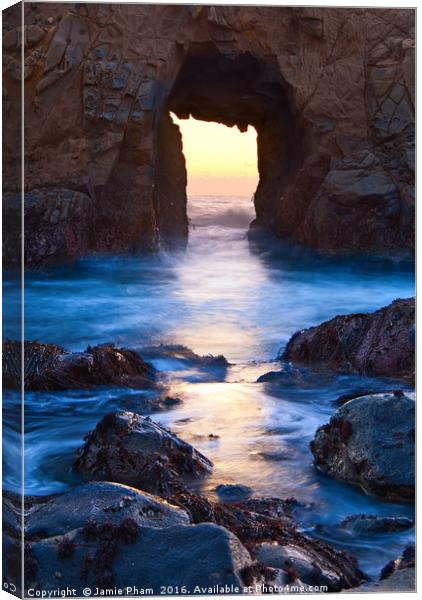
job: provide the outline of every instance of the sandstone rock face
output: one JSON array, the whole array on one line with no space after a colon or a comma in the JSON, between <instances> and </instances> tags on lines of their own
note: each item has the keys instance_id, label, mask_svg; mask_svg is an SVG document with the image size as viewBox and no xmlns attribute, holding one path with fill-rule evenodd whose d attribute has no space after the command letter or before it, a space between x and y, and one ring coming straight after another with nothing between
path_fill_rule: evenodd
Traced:
<instances>
[{"instance_id":1,"label":"sandstone rock face","mask_svg":"<svg viewBox=\"0 0 422 600\"><path fill-rule=\"evenodd\" d=\"M135 351L123 348L115 348L113 344L104 344L93 347L89 346L84 352L76 353L67 352L61 347L50 344L42 344L38 342L25 342L22 347L21 343L17 341L4 341L3 346L3 383L6 388L20 389L21 383L21 353L23 348L24 356L24 377L25 389L32 390L51 390L84 389L97 385L108 385L128 387L150 387L154 385L155 369L144 361Z\"/></svg>"},{"instance_id":2,"label":"sandstone rock face","mask_svg":"<svg viewBox=\"0 0 422 600\"><path fill-rule=\"evenodd\" d=\"M88 435L75 463L75 469L91 479L113 481L129 485L161 495L171 494L173 487L182 484L182 478L196 478L209 473L213 464L204 456L187 443L148 418L144 418L134 413L125 412L106 415L98 424L94 431Z\"/></svg>"},{"instance_id":3,"label":"sandstone rock face","mask_svg":"<svg viewBox=\"0 0 422 600\"><path fill-rule=\"evenodd\" d=\"M393 501L413 502L415 491L415 400L407 395L387 394L378 394L354 399L345 404L337 411L328 424L319 428L311 445L311 450L314 456L315 464L319 470L340 480L359 485L365 492Z\"/></svg>"},{"instance_id":4,"label":"sandstone rock face","mask_svg":"<svg viewBox=\"0 0 422 600\"><path fill-rule=\"evenodd\" d=\"M60 188L32 190L25 197L25 208L24 212L25 224L24 251L28 268L46 265L51 262L65 261L72 257L82 256L90 246L92 231L90 225L94 217L95 206L90 197L85 193L69 189ZM21 212L21 196L12 194L5 197L5 211L13 225L10 232L4 239L6 256L10 257L10 264L15 267L19 267L19 254L13 252L17 245L21 244L20 216Z\"/></svg>"},{"instance_id":5,"label":"sandstone rock face","mask_svg":"<svg viewBox=\"0 0 422 600\"><path fill-rule=\"evenodd\" d=\"M290 339L281 358L308 365L323 366L336 371L414 380L415 370L415 302L413 298L398 300L374 313L354 314L337 317L320 325L298 332Z\"/></svg>"},{"instance_id":6,"label":"sandstone rock face","mask_svg":"<svg viewBox=\"0 0 422 600\"><path fill-rule=\"evenodd\" d=\"M16 195L20 190L20 79L25 79L25 209L28 265L38 265L94 251L129 251L152 248L187 235L186 198L186 173L179 130L170 120L170 111L245 129L249 124L258 130L259 183L255 197L257 224L271 229L281 237L323 249L386 252L409 251L413 247L414 195L414 14L413 10L223 6L192 6L29 3L24 5L25 26L21 32L19 5L6 10L3 24L5 120L4 168L5 218L11 225L16 215ZM16 264L19 251L17 224L6 229L5 257L7 264ZM25 52L24 65L19 63L22 44Z\"/></svg>"}]
</instances>

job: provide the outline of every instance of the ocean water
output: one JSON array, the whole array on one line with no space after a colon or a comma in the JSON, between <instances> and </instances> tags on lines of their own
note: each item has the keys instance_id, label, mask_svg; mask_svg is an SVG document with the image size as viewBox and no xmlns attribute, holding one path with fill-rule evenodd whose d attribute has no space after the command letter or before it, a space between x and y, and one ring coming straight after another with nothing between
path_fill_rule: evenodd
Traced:
<instances>
[{"instance_id":1,"label":"ocean water","mask_svg":"<svg viewBox=\"0 0 422 600\"><path fill-rule=\"evenodd\" d=\"M190 238L186 251L163 252L156 256L108 256L83 259L72 265L25 274L25 338L62 345L69 350L82 350L89 344L111 342L143 350L163 344L181 344L202 355L223 354L231 364L227 371L205 372L180 360L149 351L152 363L163 372L170 394L182 397L183 403L168 411L154 414L145 409L145 400L154 392L109 388L84 391L26 393L25 405L25 493L41 495L64 491L80 481L71 469L75 451L82 443L83 437L107 411L126 409L148 414L194 445L214 462L214 474L201 484L200 491L212 497L218 483L241 483L250 486L257 496L295 497L300 503L296 514L303 530L353 553L368 574L375 577L383 565L414 539L414 531L374 536L351 536L335 526L346 516L361 513L413 516L413 506L380 502L357 489L325 477L314 470L309 445L317 427L328 420L335 410L335 398L355 388L380 390L398 386L391 382L353 376L324 377L302 387L255 383L260 374L281 368L276 358L294 332L342 313L374 310L400 298L414 295L414 273L406 263L329 259L273 242L265 244L248 240L247 229L255 214L249 198L204 196L189 198ZM5 439L4 464L4 486L18 492L19 431L20 409L18 393L4 392ZM5 337L17 338L19 326L19 282L11 276L4 281L7 292Z\"/></svg>"}]
</instances>

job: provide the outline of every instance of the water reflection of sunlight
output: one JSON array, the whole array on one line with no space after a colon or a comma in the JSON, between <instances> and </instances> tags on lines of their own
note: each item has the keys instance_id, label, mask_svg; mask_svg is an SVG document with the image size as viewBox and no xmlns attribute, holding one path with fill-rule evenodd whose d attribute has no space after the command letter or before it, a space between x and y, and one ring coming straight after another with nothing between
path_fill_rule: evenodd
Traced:
<instances>
[{"instance_id":1,"label":"water reflection of sunlight","mask_svg":"<svg viewBox=\"0 0 422 600\"><path fill-rule=\"evenodd\" d=\"M185 382L173 385L171 394L182 396L186 400L181 407L165 415L157 415L157 417L215 462L213 473L205 483L202 491L212 495L216 486L223 482L244 484L249 486L259 495L291 496L300 492L302 498L312 498L319 486L310 467L307 448L305 442L325 417L321 415L309 414L309 405L305 403L293 403L269 395L263 385L251 383L199 383L193 384Z\"/></svg>"},{"instance_id":2,"label":"water reflection of sunlight","mask_svg":"<svg viewBox=\"0 0 422 600\"><path fill-rule=\"evenodd\" d=\"M249 461L249 452L252 441L262 435L263 413L265 409L261 395L257 394L253 384L213 383L189 384L183 383L175 386L171 394L186 396L186 401L180 410L173 411L169 416L172 421L172 428L177 432L183 432L183 437L194 444L215 462L216 469L208 484L212 488L216 482L245 479L245 461ZM249 475L254 477L251 470Z\"/></svg>"},{"instance_id":3,"label":"water reflection of sunlight","mask_svg":"<svg viewBox=\"0 0 422 600\"><path fill-rule=\"evenodd\" d=\"M179 322L175 323L171 333L172 337L201 353L224 353L229 360L239 360L245 357L245 349L257 345L260 336L258 328L253 325L245 326L250 321L250 316L255 314L260 290L265 284L267 277L266 270L257 257L250 256L246 234L247 228L244 224L251 221L254 215L253 207L248 198L225 197L221 198L200 197L189 199L194 222L204 214L208 214L207 232L201 227L191 232L186 260L181 260L176 267L177 282L172 291L174 296L183 306L183 313ZM209 235L213 218L219 223L218 234L215 238ZM237 210L243 229L232 227ZM225 218L230 225L224 227ZM250 217L245 220L245 214Z\"/></svg>"}]
</instances>

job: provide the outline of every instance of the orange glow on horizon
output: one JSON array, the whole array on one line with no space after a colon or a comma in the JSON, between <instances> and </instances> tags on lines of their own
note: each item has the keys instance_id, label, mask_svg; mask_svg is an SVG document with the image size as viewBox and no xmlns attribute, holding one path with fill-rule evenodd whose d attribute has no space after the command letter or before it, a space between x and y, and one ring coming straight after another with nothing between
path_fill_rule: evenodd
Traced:
<instances>
[{"instance_id":1,"label":"orange glow on horizon","mask_svg":"<svg viewBox=\"0 0 422 600\"><path fill-rule=\"evenodd\" d=\"M186 119L179 119L172 113L172 120L179 126L182 136L183 150L186 160L188 181L187 190L188 195L225 195L252 196L258 183L256 130L250 126L246 132L242 133L235 127L229 127L213 122L200 121L192 118Z\"/></svg>"}]
</instances>

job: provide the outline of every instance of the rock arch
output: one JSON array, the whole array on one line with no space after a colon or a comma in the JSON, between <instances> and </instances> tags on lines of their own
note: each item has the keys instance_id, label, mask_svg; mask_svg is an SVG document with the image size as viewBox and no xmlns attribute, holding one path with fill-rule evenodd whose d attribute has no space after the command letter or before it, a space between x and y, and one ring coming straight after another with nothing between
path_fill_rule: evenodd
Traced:
<instances>
[{"instance_id":1,"label":"rock arch","mask_svg":"<svg viewBox=\"0 0 422 600\"><path fill-rule=\"evenodd\" d=\"M165 105L165 110L171 111L181 118L193 117L202 120L219 122L231 127L236 126L242 131L246 131L249 125L253 126L257 132L259 184L255 194L255 205L258 222L266 222L270 220L273 208L285 187L303 162L303 147L300 127L290 109L285 89L285 83L273 58L258 57L247 51L228 54L222 54L214 42L191 43Z\"/></svg>"},{"instance_id":2,"label":"rock arch","mask_svg":"<svg viewBox=\"0 0 422 600\"><path fill-rule=\"evenodd\" d=\"M186 176L178 129L169 121L168 110L243 127L252 123L258 131L260 181L256 196L257 221L281 238L330 251L410 252L413 247L414 199L414 10L151 5L75 4L24 4L25 27L20 27L19 5L7 10L3 29L5 106L6 110L4 180L6 229L4 262L16 264L19 214L19 146L15 124L19 121L19 80L25 76L25 236L27 265L40 265L90 252L155 249L161 241L187 236L185 184ZM25 65L19 63L22 43L25 49Z\"/></svg>"}]
</instances>

